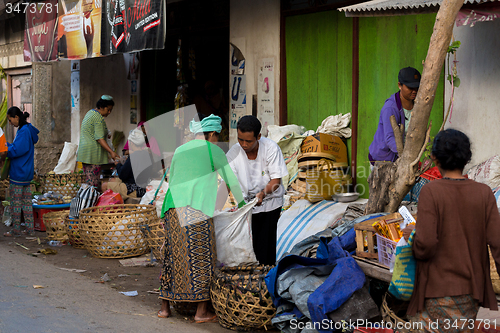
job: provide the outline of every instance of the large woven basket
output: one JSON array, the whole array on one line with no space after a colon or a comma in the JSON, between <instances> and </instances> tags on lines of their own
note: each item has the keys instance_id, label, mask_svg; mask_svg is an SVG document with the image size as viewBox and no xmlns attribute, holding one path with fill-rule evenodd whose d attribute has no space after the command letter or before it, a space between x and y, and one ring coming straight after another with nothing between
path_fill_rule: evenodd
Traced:
<instances>
[{"instance_id":1,"label":"large woven basket","mask_svg":"<svg viewBox=\"0 0 500 333\"><path fill-rule=\"evenodd\" d=\"M172 301L172 306L177 313L183 316L193 316L195 315L197 310L198 302L184 302Z\"/></svg>"},{"instance_id":2,"label":"large woven basket","mask_svg":"<svg viewBox=\"0 0 500 333\"><path fill-rule=\"evenodd\" d=\"M66 232L65 222L65 218L68 214L70 210L63 210L59 211L56 211L43 214L43 222L45 226L47 238L51 240L64 241L68 241L68 236Z\"/></svg>"},{"instance_id":3,"label":"large woven basket","mask_svg":"<svg viewBox=\"0 0 500 333\"><path fill-rule=\"evenodd\" d=\"M85 248L85 246L80 236L80 232L78 226L79 219L69 218L69 215L65 215L65 223L66 233L68 236L69 241L72 247L77 248Z\"/></svg>"},{"instance_id":4,"label":"large woven basket","mask_svg":"<svg viewBox=\"0 0 500 333\"><path fill-rule=\"evenodd\" d=\"M79 189L81 184L85 182L85 174L80 174L72 173L70 174L48 174L40 176L41 185L41 189L43 193L50 191L61 194L65 196L75 197Z\"/></svg>"},{"instance_id":5,"label":"large woven basket","mask_svg":"<svg viewBox=\"0 0 500 333\"><path fill-rule=\"evenodd\" d=\"M10 182L8 177L7 179L3 180L0 181L0 198L1 200L5 200L8 196L7 192L8 188L9 190Z\"/></svg>"},{"instance_id":6,"label":"large woven basket","mask_svg":"<svg viewBox=\"0 0 500 333\"><path fill-rule=\"evenodd\" d=\"M140 228L147 243L148 247L152 250L154 255L157 260L162 260L164 255L165 235L165 230L163 220L157 217L156 220L146 225L141 225Z\"/></svg>"},{"instance_id":7,"label":"large woven basket","mask_svg":"<svg viewBox=\"0 0 500 333\"><path fill-rule=\"evenodd\" d=\"M398 333L415 333L419 331L411 329L412 325L406 320L399 316L405 316L406 312L409 302L406 302L395 299L394 297L387 292L383 298L381 307L380 311L382 316L383 321L387 323L392 323L392 327L398 327Z\"/></svg>"},{"instance_id":8,"label":"large woven basket","mask_svg":"<svg viewBox=\"0 0 500 333\"><path fill-rule=\"evenodd\" d=\"M500 277L497 271L495 262L493 257L492 256L490 249L488 245L489 258L490 268L490 275L494 291L496 294L500 294Z\"/></svg>"},{"instance_id":9,"label":"large woven basket","mask_svg":"<svg viewBox=\"0 0 500 333\"><path fill-rule=\"evenodd\" d=\"M80 210L79 221L79 228L81 237L86 249L90 252L92 256L100 258L124 258L142 255L148 251L147 243L139 227L157 219L156 207L148 205L122 204L120 205L101 206L88 208Z\"/></svg>"},{"instance_id":10,"label":"large woven basket","mask_svg":"<svg viewBox=\"0 0 500 333\"><path fill-rule=\"evenodd\" d=\"M273 266L249 266L247 267L224 267L215 269L211 285L211 299L220 324L224 328L240 331L256 330L272 326L271 319L275 316L276 311L264 280L266 275Z\"/></svg>"}]
</instances>

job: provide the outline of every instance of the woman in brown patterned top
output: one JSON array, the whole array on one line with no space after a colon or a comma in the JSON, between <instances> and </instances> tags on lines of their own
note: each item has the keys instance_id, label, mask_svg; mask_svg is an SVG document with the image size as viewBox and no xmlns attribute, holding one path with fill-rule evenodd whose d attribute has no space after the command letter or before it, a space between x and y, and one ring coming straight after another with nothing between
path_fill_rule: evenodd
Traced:
<instances>
[{"instance_id":1,"label":"woman in brown patterned top","mask_svg":"<svg viewBox=\"0 0 500 333\"><path fill-rule=\"evenodd\" d=\"M498 308L490 277L488 246L489 245L497 267L500 268L500 216L492 190L486 185L467 179L462 175L464 167L471 159L470 141L464 133L451 129L439 132L434 141L431 156L444 178L435 180L422 188L419 198L417 222L413 246L413 253L417 263L415 286L407 313L410 320L422 324L419 328L435 332L473 332L479 305L496 311ZM409 236L411 228L404 229L405 237Z\"/></svg>"}]
</instances>

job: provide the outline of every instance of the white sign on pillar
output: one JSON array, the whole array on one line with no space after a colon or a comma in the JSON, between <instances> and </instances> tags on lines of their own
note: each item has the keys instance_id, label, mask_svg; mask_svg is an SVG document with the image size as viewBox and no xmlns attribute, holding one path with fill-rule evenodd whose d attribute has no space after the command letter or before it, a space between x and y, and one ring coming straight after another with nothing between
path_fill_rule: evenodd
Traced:
<instances>
[{"instance_id":1,"label":"white sign on pillar","mask_svg":"<svg viewBox=\"0 0 500 333\"><path fill-rule=\"evenodd\" d=\"M81 122L80 117L80 64L79 60L72 60L71 63L71 142L79 145L80 129Z\"/></svg>"},{"instance_id":2,"label":"white sign on pillar","mask_svg":"<svg viewBox=\"0 0 500 333\"><path fill-rule=\"evenodd\" d=\"M237 142L237 133L236 129L238 120L246 114L246 75L231 75L230 88L231 95L230 106L229 125L230 139L230 144Z\"/></svg>"},{"instance_id":3,"label":"white sign on pillar","mask_svg":"<svg viewBox=\"0 0 500 333\"><path fill-rule=\"evenodd\" d=\"M267 127L270 125L274 125L274 99L275 101L274 92L274 58L265 58L260 61L257 89L257 116L262 124L262 135L267 137Z\"/></svg>"}]
</instances>

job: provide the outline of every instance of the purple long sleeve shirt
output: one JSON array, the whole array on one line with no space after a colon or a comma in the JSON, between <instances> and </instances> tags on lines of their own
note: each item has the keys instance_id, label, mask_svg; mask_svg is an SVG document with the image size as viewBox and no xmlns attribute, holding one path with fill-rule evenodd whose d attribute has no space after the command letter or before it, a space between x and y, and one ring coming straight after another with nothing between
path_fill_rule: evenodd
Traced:
<instances>
[{"instance_id":1,"label":"purple long sleeve shirt","mask_svg":"<svg viewBox=\"0 0 500 333\"><path fill-rule=\"evenodd\" d=\"M394 133L391 125L390 118L393 114L395 116L397 124L405 126L405 117L400 98L399 91L385 101L385 103L381 110L378 127L373 140L369 148L370 158L373 161L395 161L398 156Z\"/></svg>"}]
</instances>

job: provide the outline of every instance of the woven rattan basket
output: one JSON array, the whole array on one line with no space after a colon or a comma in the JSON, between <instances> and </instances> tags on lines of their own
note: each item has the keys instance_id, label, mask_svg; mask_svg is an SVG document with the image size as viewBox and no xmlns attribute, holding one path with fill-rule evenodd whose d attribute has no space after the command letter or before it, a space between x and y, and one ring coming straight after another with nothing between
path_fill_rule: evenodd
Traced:
<instances>
[{"instance_id":1,"label":"woven rattan basket","mask_svg":"<svg viewBox=\"0 0 500 333\"><path fill-rule=\"evenodd\" d=\"M0 181L0 198L1 200L5 200L8 196L7 191L9 188L9 186L10 182L8 177L7 179L3 180Z\"/></svg>"},{"instance_id":2,"label":"woven rattan basket","mask_svg":"<svg viewBox=\"0 0 500 333\"><path fill-rule=\"evenodd\" d=\"M195 315L197 310L198 302L182 302L172 301L172 306L177 313L183 316L193 316Z\"/></svg>"},{"instance_id":3,"label":"woven rattan basket","mask_svg":"<svg viewBox=\"0 0 500 333\"><path fill-rule=\"evenodd\" d=\"M158 217L155 221L150 223L146 225L141 225L140 228L147 243L148 247L152 250L154 255L157 260L162 260L164 255L165 234L165 230L163 220Z\"/></svg>"},{"instance_id":4,"label":"woven rattan basket","mask_svg":"<svg viewBox=\"0 0 500 333\"><path fill-rule=\"evenodd\" d=\"M79 219L70 218L67 214L65 218L65 223L66 233L68 236L69 241L72 247L77 248L85 248L85 246L80 236L80 232L78 226Z\"/></svg>"},{"instance_id":5,"label":"woven rattan basket","mask_svg":"<svg viewBox=\"0 0 500 333\"><path fill-rule=\"evenodd\" d=\"M92 256L100 258L123 258L141 255L148 251L147 243L139 227L157 219L156 207L148 205L124 204L121 205L116 205L92 207L81 210L79 216L79 225L80 235L86 249L90 252Z\"/></svg>"},{"instance_id":6,"label":"woven rattan basket","mask_svg":"<svg viewBox=\"0 0 500 333\"><path fill-rule=\"evenodd\" d=\"M387 323L392 323L392 327L398 327L398 332L403 333L415 333L419 330L408 329L413 326L407 321L398 316L405 316L406 312L409 302L406 302L395 299L392 295L387 292L384 296L382 301L381 310L380 308L383 321Z\"/></svg>"},{"instance_id":7,"label":"woven rattan basket","mask_svg":"<svg viewBox=\"0 0 500 333\"><path fill-rule=\"evenodd\" d=\"M75 197L79 189L81 184L85 181L85 175L72 173L73 174L49 174L40 176L41 185L41 189L43 193L50 191L66 196Z\"/></svg>"},{"instance_id":8,"label":"woven rattan basket","mask_svg":"<svg viewBox=\"0 0 500 333\"><path fill-rule=\"evenodd\" d=\"M247 267L230 267L216 268L213 276L211 287L211 297L213 306L218 317L219 322L222 327L234 330L241 331L256 330L272 326L271 319L275 316L276 311L264 280L266 275L273 266L249 266Z\"/></svg>"},{"instance_id":9,"label":"woven rattan basket","mask_svg":"<svg viewBox=\"0 0 500 333\"><path fill-rule=\"evenodd\" d=\"M500 294L500 277L497 271L494 259L492 256L490 249L488 245L489 258L490 268L490 275L494 291L496 294Z\"/></svg>"},{"instance_id":10,"label":"woven rattan basket","mask_svg":"<svg viewBox=\"0 0 500 333\"><path fill-rule=\"evenodd\" d=\"M43 222L45 226L47 238L51 240L64 241L68 241L68 236L66 232L65 222L65 218L68 214L70 210L63 210L59 211L56 211L43 214Z\"/></svg>"}]
</instances>

